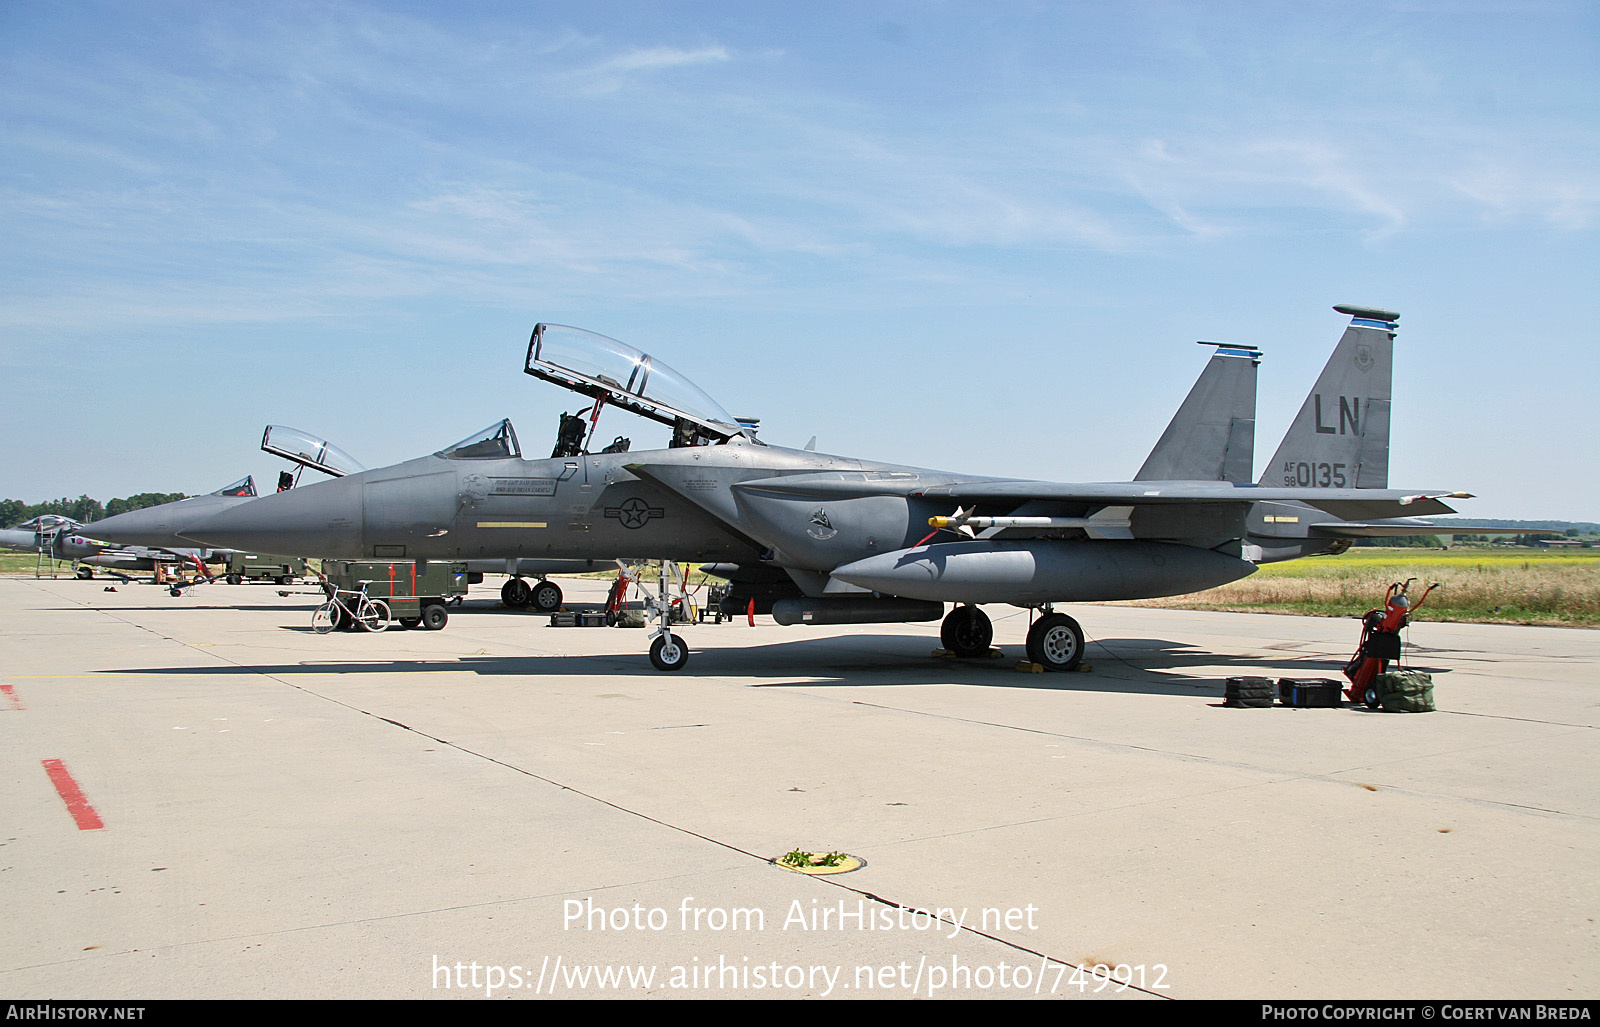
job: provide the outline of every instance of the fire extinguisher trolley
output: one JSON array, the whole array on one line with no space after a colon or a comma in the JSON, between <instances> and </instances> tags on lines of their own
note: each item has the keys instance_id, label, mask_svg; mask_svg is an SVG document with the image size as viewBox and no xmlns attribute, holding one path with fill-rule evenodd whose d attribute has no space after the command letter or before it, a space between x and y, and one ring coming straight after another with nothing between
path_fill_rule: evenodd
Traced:
<instances>
[{"instance_id":1,"label":"fire extinguisher trolley","mask_svg":"<svg viewBox=\"0 0 1600 1027\"><path fill-rule=\"evenodd\" d=\"M1391 584L1386 591L1383 608L1369 610L1362 617L1363 629L1360 645L1342 673L1352 682L1344 694L1351 703L1361 702L1371 709L1377 709L1381 700L1376 683L1377 677L1388 669L1389 663L1400 659L1402 646L1400 632L1408 623L1411 615L1420 608L1439 583L1431 584L1413 605L1406 592L1415 578Z\"/></svg>"}]
</instances>

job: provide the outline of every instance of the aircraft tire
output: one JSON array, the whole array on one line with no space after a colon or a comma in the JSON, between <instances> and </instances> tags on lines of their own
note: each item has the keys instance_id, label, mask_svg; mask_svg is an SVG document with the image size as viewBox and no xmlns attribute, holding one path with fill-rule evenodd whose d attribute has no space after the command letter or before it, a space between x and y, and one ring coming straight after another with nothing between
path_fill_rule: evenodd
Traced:
<instances>
[{"instance_id":1,"label":"aircraft tire","mask_svg":"<svg viewBox=\"0 0 1600 1027\"><path fill-rule=\"evenodd\" d=\"M426 630L435 631L443 629L448 621L448 612L442 603L431 603L423 608L421 612L421 624Z\"/></svg>"},{"instance_id":2,"label":"aircraft tire","mask_svg":"<svg viewBox=\"0 0 1600 1027\"><path fill-rule=\"evenodd\" d=\"M945 649L962 658L973 658L987 655L993 640L993 629L991 621L981 609L975 606L957 605L947 614L941 625L941 643Z\"/></svg>"},{"instance_id":3,"label":"aircraft tire","mask_svg":"<svg viewBox=\"0 0 1600 1027\"><path fill-rule=\"evenodd\" d=\"M563 599L562 590L554 583L547 580L542 580L531 588L531 604L536 611L543 614L553 613L560 609Z\"/></svg>"},{"instance_id":4,"label":"aircraft tire","mask_svg":"<svg viewBox=\"0 0 1600 1027\"><path fill-rule=\"evenodd\" d=\"M678 636L661 635L656 638L650 649L650 659L657 669L663 671L674 671L681 670L689 660L689 649Z\"/></svg>"},{"instance_id":5,"label":"aircraft tire","mask_svg":"<svg viewBox=\"0 0 1600 1027\"><path fill-rule=\"evenodd\" d=\"M76 571L76 577L81 580L91 580L93 576L92 568L88 566L80 566Z\"/></svg>"},{"instance_id":6,"label":"aircraft tire","mask_svg":"<svg viewBox=\"0 0 1600 1027\"><path fill-rule=\"evenodd\" d=\"M508 608L519 609L526 607L532 599L533 590L526 580L520 577L512 577L502 587L502 601Z\"/></svg>"},{"instance_id":7,"label":"aircraft tire","mask_svg":"<svg viewBox=\"0 0 1600 1027\"><path fill-rule=\"evenodd\" d=\"M1035 622L1028 632L1026 647L1029 660L1052 671L1070 671L1076 668L1082 659L1084 648L1084 638L1081 628L1074 619L1063 614L1048 614Z\"/></svg>"}]
</instances>

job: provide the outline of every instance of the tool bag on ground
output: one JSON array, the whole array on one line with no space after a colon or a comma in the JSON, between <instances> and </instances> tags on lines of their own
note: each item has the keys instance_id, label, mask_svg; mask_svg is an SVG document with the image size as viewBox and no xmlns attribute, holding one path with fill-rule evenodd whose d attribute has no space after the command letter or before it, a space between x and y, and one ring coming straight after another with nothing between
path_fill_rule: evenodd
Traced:
<instances>
[{"instance_id":1,"label":"tool bag on ground","mask_svg":"<svg viewBox=\"0 0 1600 1027\"><path fill-rule=\"evenodd\" d=\"M1411 670L1386 671L1375 679L1382 708L1388 712L1432 712L1436 710L1431 673Z\"/></svg>"}]
</instances>

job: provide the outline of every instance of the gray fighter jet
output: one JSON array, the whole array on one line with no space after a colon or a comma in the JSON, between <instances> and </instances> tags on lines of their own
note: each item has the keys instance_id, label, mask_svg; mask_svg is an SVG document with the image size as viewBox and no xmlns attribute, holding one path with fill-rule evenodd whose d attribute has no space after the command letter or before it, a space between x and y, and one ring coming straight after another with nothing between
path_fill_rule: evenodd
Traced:
<instances>
[{"instance_id":1,"label":"gray fighter jet","mask_svg":"<svg viewBox=\"0 0 1600 1027\"><path fill-rule=\"evenodd\" d=\"M85 532L92 529L75 520L58 515L41 515L11 529L0 530L0 547L39 554L44 558L75 563L77 578L92 579L94 567L122 573L148 573L160 566L199 566L196 560L205 553L184 540L172 550L155 547L115 545L105 540L89 537Z\"/></svg>"},{"instance_id":2,"label":"gray fighter jet","mask_svg":"<svg viewBox=\"0 0 1600 1027\"><path fill-rule=\"evenodd\" d=\"M1054 603L1148 598L1200 591L1244 577L1262 563L1340 549L1356 537L1411 534L1438 529L1407 517L1454 512L1441 499L1465 496L1452 490L1387 488L1392 352L1399 314L1340 305L1351 321L1260 481L1251 484L1256 350L1220 348L1134 481L1063 484L974 476L769 446L671 367L621 342L574 328L540 323L530 341L524 371L594 399L588 435L604 404L622 408L672 427L672 445L666 450L589 453L565 431L550 459L525 459L509 420L429 456L268 497L215 515L183 533L207 544L259 551L314 552L334 557L433 560L521 557L532 559L645 558L709 563L730 581L733 608L753 602L783 624L836 624L938 620L945 647L964 657L987 653L993 633L982 604L1005 603L1037 611L1027 637L1027 656L1050 670L1070 670L1083 658L1083 631ZM684 667L690 651L662 616L651 646L651 660L664 671Z\"/></svg>"},{"instance_id":3,"label":"gray fighter jet","mask_svg":"<svg viewBox=\"0 0 1600 1027\"><path fill-rule=\"evenodd\" d=\"M215 492L174 502L127 512L95 522L93 529L97 537L116 543L175 549L191 547L194 543L180 534L188 527L224 510L259 498L253 477L247 477ZM293 474L287 472L280 478L279 489L291 488L299 473L309 467L335 477L364 470L363 466L341 450L326 441L301 430L278 425L268 425L263 434L261 450L289 460L298 466Z\"/></svg>"}]
</instances>

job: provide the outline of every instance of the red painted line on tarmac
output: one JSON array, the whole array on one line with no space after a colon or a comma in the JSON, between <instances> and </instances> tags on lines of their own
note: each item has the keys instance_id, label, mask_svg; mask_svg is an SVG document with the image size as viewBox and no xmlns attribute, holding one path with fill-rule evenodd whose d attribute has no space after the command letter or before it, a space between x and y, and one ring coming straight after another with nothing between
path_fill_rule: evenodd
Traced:
<instances>
[{"instance_id":1,"label":"red painted line on tarmac","mask_svg":"<svg viewBox=\"0 0 1600 1027\"><path fill-rule=\"evenodd\" d=\"M12 685L8 684L0 684L0 693L2 693L7 697L11 709L18 711L24 711L26 708L16 694Z\"/></svg>"},{"instance_id":2,"label":"red painted line on tarmac","mask_svg":"<svg viewBox=\"0 0 1600 1027\"><path fill-rule=\"evenodd\" d=\"M104 828L104 824L76 782L72 777L61 760L48 759L41 762L57 791L80 830L96 830Z\"/></svg>"}]
</instances>

